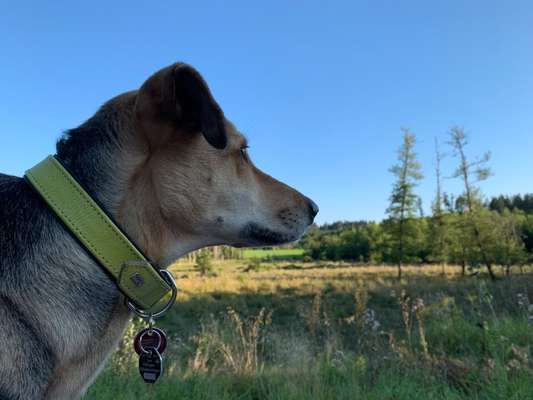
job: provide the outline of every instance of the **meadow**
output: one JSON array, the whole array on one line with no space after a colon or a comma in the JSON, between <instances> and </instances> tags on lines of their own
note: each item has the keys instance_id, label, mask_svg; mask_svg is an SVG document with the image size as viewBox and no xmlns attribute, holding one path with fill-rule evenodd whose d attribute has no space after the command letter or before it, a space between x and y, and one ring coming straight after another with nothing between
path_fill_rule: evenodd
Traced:
<instances>
[{"instance_id":1,"label":"meadow","mask_svg":"<svg viewBox=\"0 0 533 400\"><path fill-rule=\"evenodd\" d=\"M251 271L247 260L215 262L215 275L202 276L188 263L177 263L171 268L181 288L178 300L171 313L157 324L169 334L169 347L165 353L166 372L154 386L143 384L137 370L137 356L131 349L132 338L141 325L137 320L132 321L122 344L84 399L250 399L461 399L533 399L533 275L527 267L524 272L492 281L482 274L462 277L460 268L453 266L406 266L403 280L396 280L396 268L333 263L269 262Z\"/></svg>"},{"instance_id":2,"label":"meadow","mask_svg":"<svg viewBox=\"0 0 533 400\"><path fill-rule=\"evenodd\" d=\"M303 258L304 254L304 250L299 248L284 248L262 249L250 248L252 249L243 249L243 259L250 259L255 258L271 260L299 260Z\"/></svg>"}]
</instances>

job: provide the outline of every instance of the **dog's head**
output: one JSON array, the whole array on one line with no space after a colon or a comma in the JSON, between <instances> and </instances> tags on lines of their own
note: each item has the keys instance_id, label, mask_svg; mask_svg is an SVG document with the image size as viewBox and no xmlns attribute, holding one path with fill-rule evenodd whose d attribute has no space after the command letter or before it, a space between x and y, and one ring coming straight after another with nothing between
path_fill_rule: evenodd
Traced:
<instances>
[{"instance_id":1,"label":"dog's head","mask_svg":"<svg viewBox=\"0 0 533 400\"><path fill-rule=\"evenodd\" d=\"M255 167L247 151L247 141L224 115L200 74L189 65L178 63L158 71L145 82L138 91L128 94L122 102L128 104L128 128L120 134L121 163L131 165L117 211L117 219L151 257L162 262L167 262L187 252L204 246L222 244L241 246L275 245L296 240L313 221L318 209L315 203L297 191L267 175Z\"/></svg>"}]
</instances>

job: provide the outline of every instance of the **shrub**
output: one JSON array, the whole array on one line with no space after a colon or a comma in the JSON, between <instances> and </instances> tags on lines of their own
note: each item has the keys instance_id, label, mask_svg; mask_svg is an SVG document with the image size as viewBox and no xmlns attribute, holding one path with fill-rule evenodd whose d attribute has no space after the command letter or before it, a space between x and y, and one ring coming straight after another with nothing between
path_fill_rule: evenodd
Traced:
<instances>
[{"instance_id":1,"label":"shrub","mask_svg":"<svg viewBox=\"0 0 533 400\"><path fill-rule=\"evenodd\" d=\"M210 275L214 275L214 269L212 263L211 264L212 256L211 251L207 249L203 249L198 252L195 262L194 268L197 269L202 276Z\"/></svg>"},{"instance_id":2,"label":"shrub","mask_svg":"<svg viewBox=\"0 0 533 400\"><path fill-rule=\"evenodd\" d=\"M255 258L255 257L251 259L247 266L244 270L244 272L258 272L264 269L264 267L262 266L260 258Z\"/></svg>"}]
</instances>

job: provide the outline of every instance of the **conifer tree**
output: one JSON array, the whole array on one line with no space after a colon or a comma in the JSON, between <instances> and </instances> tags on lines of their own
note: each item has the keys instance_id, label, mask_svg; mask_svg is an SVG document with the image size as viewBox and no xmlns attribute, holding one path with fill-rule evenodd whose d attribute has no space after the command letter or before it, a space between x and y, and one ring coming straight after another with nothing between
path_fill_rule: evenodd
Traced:
<instances>
[{"instance_id":1,"label":"conifer tree","mask_svg":"<svg viewBox=\"0 0 533 400\"><path fill-rule=\"evenodd\" d=\"M412 229L411 223L412 219L419 210L419 197L414 193L414 189L422 178L421 165L417 160L414 148L416 141L416 136L407 129L402 129L403 135L403 142L398 151L398 163L394 165L390 168L390 172L395 176L396 180L393 186L390 198L390 205L387 212L391 221L390 227L392 227L391 238L393 242L393 250L394 258L398 266L398 279L402 278L402 265L405 260L406 249L409 247L409 233Z\"/></svg>"},{"instance_id":2,"label":"conifer tree","mask_svg":"<svg viewBox=\"0 0 533 400\"><path fill-rule=\"evenodd\" d=\"M485 153L482 158L474 161L469 161L466 155L465 148L468 143L468 139L464 130L459 127L453 127L450 131L450 138L449 142L454 152L454 156L459 159L459 164L452 176L461 180L464 187L465 214L464 212L466 226L471 230L473 237L476 249L479 254L480 260L486 267L490 277L493 281L496 278L493 269L493 264L483 240L480 221L482 205L477 199L481 198L481 192L476 184L487 179L491 175L490 168L486 165L490 159L490 152Z\"/></svg>"},{"instance_id":3,"label":"conifer tree","mask_svg":"<svg viewBox=\"0 0 533 400\"><path fill-rule=\"evenodd\" d=\"M431 237L429 238L432 258L433 261L442 264L444 269L444 266L447 255L447 239L448 221L444 213L443 207L445 194L443 196L442 187L442 181L441 164L444 156L440 149L439 143L437 138L435 138L435 163L436 189L435 198L432 204L432 217L430 221L430 227Z\"/></svg>"}]
</instances>

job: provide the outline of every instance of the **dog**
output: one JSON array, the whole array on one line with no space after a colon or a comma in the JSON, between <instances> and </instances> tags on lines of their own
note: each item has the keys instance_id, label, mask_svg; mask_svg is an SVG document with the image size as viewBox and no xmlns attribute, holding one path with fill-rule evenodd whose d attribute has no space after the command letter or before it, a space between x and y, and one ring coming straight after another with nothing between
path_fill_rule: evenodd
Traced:
<instances>
[{"instance_id":1,"label":"dog","mask_svg":"<svg viewBox=\"0 0 533 400\"><path fill-rule=\"evenodd\" d=\"M311 223L318 212L316 204L294 189L265 174L255 167L247 151L247 140L225 116L201 75L192 67L183 63L176 63L155 73L138 90L125 93L108 101L89 119L79 127L68 131L58 140L56 156L90 195L104 208L123 230L155 264L164 267L190 251L211 245L252 246L276 245L297 240ZM118 344L131 315L117 286L64 226L39 196L24 179L0 174L0 368L0 400L59 399L77 399L83 395Z\"/></svg>"}]
</instances>

